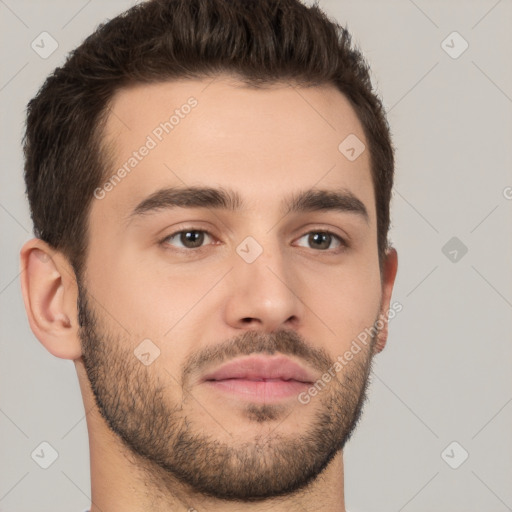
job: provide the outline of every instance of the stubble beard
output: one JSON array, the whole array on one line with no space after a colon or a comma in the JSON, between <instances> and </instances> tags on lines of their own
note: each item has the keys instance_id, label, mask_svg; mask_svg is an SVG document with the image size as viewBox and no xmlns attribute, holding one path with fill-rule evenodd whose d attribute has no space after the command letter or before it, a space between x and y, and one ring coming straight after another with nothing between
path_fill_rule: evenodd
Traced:
<instances>
[{"instance_id":1,"label":"stubble beard","mask_svg":"<svg viewBox=\"0 0 512 512\"><path fill-rule=\"evenodd\" d=\"M264 435L256 435L244 440L234 432L230 441L223 441L204 431L200 414L189 414L203 407L203 413L216 418L215 411L208 412L208 404L198 404L191 392L183 388L182 400L171 400L181 385L170 374L158 375L134 356L129 340L120 333L115 334L103 326L90 305L84 288L79 286L80 339L82 344L84 365L99 412L112 432L116 434L130 453L138 459L146 474L159 484L161 492L171 492L177 484L195 493L219 499L242 502L263 500L298 493L314 481L329 464L351 436L360 418L366 395L371 368L373 340L316 396L306 406L298 401L292 407L305 409L298 413L311 420L304 421L303 430L292 435L279 432L291 409L281 405L248 403L244 408L245 420L263 426L273 425ZM325 352L313 349L292 331L280 331L269 335L249 330L239 337L218 346L225 356L244 355L251 353L279 353L302 357L322 371L333 365ZM314 414L308 413L308 408L314 408Z\"/></svg>"}]
</instances>

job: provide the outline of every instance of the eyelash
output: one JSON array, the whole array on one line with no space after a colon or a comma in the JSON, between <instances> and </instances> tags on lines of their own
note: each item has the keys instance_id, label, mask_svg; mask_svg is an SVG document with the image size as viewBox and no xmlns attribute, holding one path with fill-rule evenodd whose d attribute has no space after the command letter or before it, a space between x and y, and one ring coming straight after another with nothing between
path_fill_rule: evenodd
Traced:
<instances>
[{"instance_id":1,"label":"eyelash","mask_svg":"<svg viewBox=\"0 0 512 512\"><path fill-rule=\"evenodd\" d=\"M177 248L173 246L173 250L168 248L168 240L177 236L183 233L192 232L196 232L203 233L212 238L216 238L207 230L201 229L197 229L193 227L188 227L190 228L181 229L166 236L158 242L167 250L178 251L184 253L192 254L200 252L208 246L203 246L205 245L195 248ZM325 249L316 251L316 252L332 254L337 254L349 248L349 245L346 240L330 230L317 229L319 230L311 230L303 234L299 239L311 234L323 234L331 236L339 242L339 247L332 249ZM315 250L313 247L309 249Z\"/></svg>"}]
</instances>

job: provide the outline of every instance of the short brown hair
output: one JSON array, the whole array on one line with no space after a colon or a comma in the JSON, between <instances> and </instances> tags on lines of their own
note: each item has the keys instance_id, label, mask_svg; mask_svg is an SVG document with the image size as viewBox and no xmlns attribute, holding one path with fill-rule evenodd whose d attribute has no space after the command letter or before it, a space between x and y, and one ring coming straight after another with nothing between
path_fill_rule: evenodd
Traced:
<instances>
[{"instance_id":1,"label":"short brown hair","mask_svg":"<svg viewBox=\"0 0 512 512\"><path fill-rule=\"evenodd\" d=\"M78 276L83 271L88 243L88 215L95 190L108 173L101 137L109 103L118 90L130 84L159 82L173 79L213 77L222 73L232 74L248 85L261 86L288 81L299 86L333 85L348 98L363 126L370 150L372 179L376 198L378 251L381 268L385 251L388 247L389 212L394 170L394 154L388 125L382 104L372 87L368 66L360 52L352 46L349 32L326 16L317 4L308 7L297 0L151 0L137 5L101 26L70 54L65 64L54 71L28 105L26 133L24 138L25 178L35 235L66 254Z\"/></svg>"}]
</instances>

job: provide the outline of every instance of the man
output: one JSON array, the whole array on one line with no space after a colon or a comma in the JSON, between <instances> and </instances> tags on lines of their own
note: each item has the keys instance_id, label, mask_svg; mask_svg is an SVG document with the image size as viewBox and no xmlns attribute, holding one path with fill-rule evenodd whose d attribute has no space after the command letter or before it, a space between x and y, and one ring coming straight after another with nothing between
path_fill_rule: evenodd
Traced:
<instances>
[{"instance_id":1,"label":"man","mask_svg":"<svg viewBox=\"0 0 512 512\"><path fill-rule=\"evenodd\" d=\"M380 100L374 94L363 57L351 46L349 34L314 7L309 8L295 0L154 0L140 4L100 27L52 74L29 105L25 145L27 190L36 237L22 247L22 290L32 332L54 356L74 360L85 406L90 445L92 512L191 511L344 511L343 448L360 417L373 356L385 348L388 316L398 256L387 240L394 161L389 131Z\"/></svg>"}]
</instances>

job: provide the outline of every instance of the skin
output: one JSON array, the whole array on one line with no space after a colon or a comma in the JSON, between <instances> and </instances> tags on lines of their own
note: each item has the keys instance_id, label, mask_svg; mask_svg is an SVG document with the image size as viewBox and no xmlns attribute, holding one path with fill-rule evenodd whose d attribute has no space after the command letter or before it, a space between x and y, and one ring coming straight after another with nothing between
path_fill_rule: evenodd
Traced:
<instances>
[{"instance_id":1,"label":"skin","mask_svg":"<svg viewBox=\"0 0 512 512\"><path fill-rule=\"evenodd\" d=\"M293 88L286 83L259 90L244 87L227 75L211 80L189 80L131 87L115 94L103 137L112 154L110 177L162 122L193 95L199 104L103 198L93 200L89 218L89 244L85 274L79 284L66 257L37 238L27 242L21 250L23 296L32 332L53 355L74 361L84 401L89 435L93 512L188 510L229 511L344 511L343 450L335 449L324 470L296 489L278 496L277 486L305 471L288 458L277 456L279 446L306 446L300 460L315 460L318 446L304 444L302 435L314 433L320 417L332 422L327 439L341 448L357 421L372 357L386 346L387 326L344 367L321 393L303 405L295 397L266 407L207 388L199 378L212 365L190 365L195 358L216 352L227 359L253 351L283 353L320 377L327 364L350 349L352 341L389 309L398 263L395 249L387 251L382 276L379 270L375 200L367 149L352 163L338 149L340 142L353 133L368 147L361 124L346 98L333 87ZM173 441L184 424L190 432L252 458L252 462L275 463L273 479L261 480L276 495L247 502L213 496L175 476L166 463L174 461ZM128 219L136 205L159 188L184 185L231 188L244 200L244 209L172 208ZM361 200L368 212L368 222L352 212L328 211L282 214L282 198L313 188L334 191L346 189ZM191 228L209 231L200 252L184 248L182 238L163 238ZM335 237L326 251L310 244L309 234L328 230L348 241L348 248L339 250ZM253 263L247 263L235 249L250 235L264 251ZM147 338L161 351L152 364L145 366L134 355L134 350ZM225 473L242 486L246 468L224 462ZM79 327L77 305L80 284L80 304L86 325ZM251 465L254 478L265 475L263 466ZM196 453L212 453L204 438ZM152 447L162 456L158 464L152 457ZM93 393L104 399L100 408ZM135 444L123 442L120 432Z\"/></svg>"}]
</instances>

